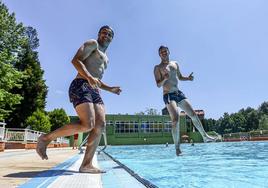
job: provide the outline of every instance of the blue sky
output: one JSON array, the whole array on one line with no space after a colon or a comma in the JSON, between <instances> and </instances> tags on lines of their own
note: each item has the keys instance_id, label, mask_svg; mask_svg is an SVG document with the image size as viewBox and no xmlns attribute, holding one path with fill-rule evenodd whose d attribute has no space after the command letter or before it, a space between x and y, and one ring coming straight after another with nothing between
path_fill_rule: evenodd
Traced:
<instances>
[{"instance_id":1,"label":"blue sky","mask_svg":"<svg viewBox=\"0 0 268 188\"><path fill-rule=\"evenodd\" d=\"M70 83L76 75L76 70L70 62L77 50L84 41L97 37L97 32L100 27L107 24L114 28L115 36L107 52L110 60L110 64L104 75L103 81L110 85L120 85L123 91L120 97L102 90L102 94L106 107L106 112L111 114L132 114L143 111L147 108L154 108L160 111L164 106L162 99L162 90L156 87L153 74L153 67L161 61L158 55L158 47L163 44L169 46L170 52L170 59L178 61L182 74L186 76L193 71L196 80L179 82L179 88L184 92L195 109L204 109L207 118L213 118L218 119L225 112L233 113L242 108L250 107L257 108L262 102L267 101L268 91L267 83L268 63L268 29L267 22L268 14L267 10L268 4L267 0L142 0L48 0L44 1L38 0L3 0L11 12L15 12L17 20L25 25L34 27L38 32L40 43L38 50L41 65L45 72L44 77L49 88L46 110L50 111L56 108L64 108L69 115L75 115L75 111L68 99L68 88Z\"/></svg>"}]
</instances>

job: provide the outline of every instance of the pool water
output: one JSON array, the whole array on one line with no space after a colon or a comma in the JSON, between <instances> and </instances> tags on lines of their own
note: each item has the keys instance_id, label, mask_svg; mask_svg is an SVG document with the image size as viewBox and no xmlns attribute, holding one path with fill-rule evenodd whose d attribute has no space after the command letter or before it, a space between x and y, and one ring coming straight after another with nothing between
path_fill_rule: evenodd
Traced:
<instances>
[{"instance_id":1,"label":"pool water","mask_svg":"<svg viewBox=\"0 0 268 188\"><path fill-rule=\"evenodd\" d=\"M169 145L167 148L165 144L161 145L146 145L124 146L109 146L106 150L107 153L128 167L144 179L148 180L160 188L193 188L241 188L259 188L268 187L268 142L224 142L220 143L202 143L192 146L189 144L182 144L181 147L183 156L176 157L175 152L174 145Z\"/></svg>"}]
</instances>

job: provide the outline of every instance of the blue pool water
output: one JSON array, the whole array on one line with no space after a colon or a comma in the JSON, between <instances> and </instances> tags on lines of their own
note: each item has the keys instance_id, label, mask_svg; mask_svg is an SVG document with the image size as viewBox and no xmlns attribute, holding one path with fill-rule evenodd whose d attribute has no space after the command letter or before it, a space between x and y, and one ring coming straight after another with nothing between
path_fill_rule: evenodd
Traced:
<instances>
[{"instance_id":1,"label":"blue pool water","mask_svg":"<svg viewBox=\"0 0 268 188\"><path fill-rule=\"evenodd\" d=\"M191 188L189 187L198 188L259 188L268 187L268 142L232 142L224 143L202 143L192 146L189 144L182 144L181 147L183 155L178 157L175 154L174 145L170 145L167 147L164 145L149 145L127 146L111 146L106 149L106 152L141 176L160 188Z\"/></svg>"}]
</instances>

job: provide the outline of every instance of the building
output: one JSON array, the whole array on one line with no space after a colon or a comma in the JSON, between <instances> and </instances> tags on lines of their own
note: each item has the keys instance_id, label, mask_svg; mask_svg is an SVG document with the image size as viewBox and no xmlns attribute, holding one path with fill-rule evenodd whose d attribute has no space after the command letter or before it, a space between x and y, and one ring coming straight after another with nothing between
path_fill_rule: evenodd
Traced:
<instances>
[{"instance_id":1,"label":"building","mask_svg":"<svg viewBox=\"0 0 268 188\"><path fill-rule=\"evenodd\" d=\"M113 114L106 114L106 128L107 140L109 145L119 145L154 144L158 144L173 143L171 132L172 123L170 119L169 115L125 115L119 114L117 115ZM194 130L193 125L190 118L182 111L180 114L180 132L181 136L186 135L195 142L201 142L202 138L200 134ZM204 119L204 110L197 110L196 112L201 119ZM71 121L76 121L78 117L76 116L70 116ZM86 132L83 137L84 139L86 136ZM103 139L100 143L103 144Z\"/></svg>"}]
</instances>

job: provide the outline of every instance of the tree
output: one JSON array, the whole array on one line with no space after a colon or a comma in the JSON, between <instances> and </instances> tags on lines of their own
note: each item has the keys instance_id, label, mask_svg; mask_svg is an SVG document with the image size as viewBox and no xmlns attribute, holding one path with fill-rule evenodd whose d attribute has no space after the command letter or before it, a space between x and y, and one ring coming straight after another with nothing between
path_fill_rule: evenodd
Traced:
<instances>
[{"instance_id":1,"label":"tree","mask_svg":"<svg viewBox=\"0 0 268 188\"><path fill-rule=\"evenodd\" d=\"M30 127L33 130L39 131L47 133L48 131L49 133L51 129L51 125L49 119L49 118L44 111L38 110L35 112L30 116L26 119L26 125Z\"/></svg>"},{"instance_id":2,"label":"tree","mask_svg":"<svg viewBox=\"0 0 268 188\"><path fill-rule=\"evenodd\" d=\"M143 111L139 112L136 112L135 115L145 115L145 112L141 112Z\"/></svg>"},{"instance_id":3,"label":"tree","mask_svg":"<svg viewBox=\"0 0 268 188\"><path fill-rule=\"evenodd\" d=\"M245 108L247 109L242 109L238 112L241 113L243 115L246 120L245 132L246 130L247 132L258 128L259 122L258 112L254 109L250 107Z\"/></svg>"},{"instance_id":4,"label":"tree","mask_svg":"<svg viewBox=\"0 0 268 188\"><path fill-rule=\"evenodd\" d=\"M12 67L12 65L3 63L0 59L0 121L3 121L14 109L15 104L19 104L22 98L19 94L15 94L10 92L14 87L20 88L21 86L20 82L23 75L23 74Z\"/></svg>"},{"instance_id":5,"label":"tree","mask_svg":"<svg viewBox=\"0 0 268 188\"><path fill-rule=\"evenodd\" d=\"M235 114L231 114L230 118L231 120L232 132L245 132L246 128L246 120L244 116L243 117L242 113L233 113Z\"/></svg>"},{"instance_id":6,"label":"tree","mask_svg":"<svg viewBox=\"0 0 268 188\"><path fill-rule=\"evenodd\" d=\"M260 119L259 128L262 130L268 130L268 115L264 114L263 114Z\"/></svg>"},{"instance_id":7,"label":"tree","mask_svg":"<svg viewBox=\"0 0 268 188\"><path fill-rule=\"evenodd\" d=\"M22 79L22 87L13 89L13 93L19 93L23 98L20 103L16 107L7 119L7 124L8 122L9 127L25 127L25 122L28 117L34 112L38 109L40 110L44 110L46 102L45 100L47 95L47 87L43 78L44 71L41 69L40 64L38 58L38 53L33 50L39 46L36 30L31 27L26 27L24 34L27 39L27 43L24 46L24 52L19 55L19 61L15 63L15 67L19 70L25 73L27 76Z\"/></svg>"},{"instance_id":8,"label":"tree","mask_svg":"<svg viewBox=\"0 0 268 188\"><path fill-rule=\"evenodd\" d=\"M214 119L210 118L208 119L204 119L204 127L207 127L207 130L204 131L217 131L217 123L216 125L217 121Z\"/></svg>"},{"instance_id":9,"label":"tree","mask_svg":"<svg viewBox=\"0 0 268 188\"><path fill-rule=\"evenodd\" d=\"M258 129L259 121L260 121L259 118L258 112L255 110L251 112L247 115L246 119L247 117L247 130L245 131L249 131Z\"/></svg>"},{"instance_id":10,"label":"tree","mask_svg":"<svg viewBox=\"0 0 268 188\"><path fill-rule=\"evenodd\" d=\"M51 131L53 131L62 126L69 123L70 122L70 118L69 118L64 110L64 109L60 108L62 109L55 109L47 114L49 114L49 117L51 125Z\"/></svg>"},{"instance_id":11,"label":"tree","mask_svg":"<svg viewBox=\"0 0 268 188\"><path fill-rule=\"evenodd\" d=\"M146 108L146 110L144 111L138 112L134 114L136 115L160 115L160 114L157 109L151 108Z\"/></svg>"},{"instance_id":12,"label":"tree","mask_svg":"<svg viewBox=\"0 0 268 188\"><path fill-rule=\"evenodd\" d=\"M157 109L151 108L146 108L145 114L148 115L160 115L160 114Z\"/></svg>"},{"instance_id":13,"label":"tree","mask_svg":"<svg viewBox=\"0 0 268 188\"><path fill-rule=\"evenodd\" d=\"M23 47L26 43L27 40L24 34L24 28L22 24L17 24L15 18L15 14L9 14L7 7L0 1L0 26L1 30L0 35L0 119L1 121L7 117L14 109L15 105L20 103L20 102L23 97L18 93L11 92L15 88L21 88L22 79L26 77L23 72L18 71L17 69L13 67L15 63L19 61L18 55L23 51Z\"/></svg>"},{"instance_id":14,"label":"tree","mask_svg":"<svg viewBox=\"0 0 268 188\"><path fill-rule=\"evenodd\" d=\"M230 116L226 111L223 116L223 117L220 118L218 124L219 122L219 133L222 134L227 133L231 133L232 131L231 121Z\"/></svg>"},{"instance_id":15,"label":"tree","mask_svg":"<svg viewBox=\"0 0 268 188\"><path fill-rule=\"evenodd\" d=\"M258 109L258 110L261 115L264 114L268 115L268 102L263 102Z\"/></svg>"}]
</instances>

